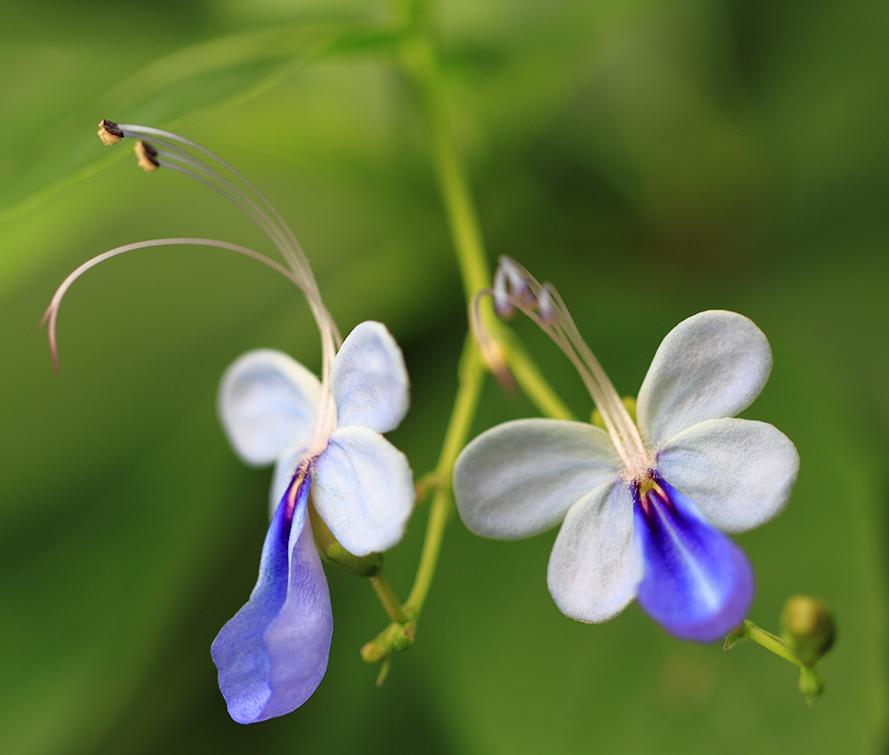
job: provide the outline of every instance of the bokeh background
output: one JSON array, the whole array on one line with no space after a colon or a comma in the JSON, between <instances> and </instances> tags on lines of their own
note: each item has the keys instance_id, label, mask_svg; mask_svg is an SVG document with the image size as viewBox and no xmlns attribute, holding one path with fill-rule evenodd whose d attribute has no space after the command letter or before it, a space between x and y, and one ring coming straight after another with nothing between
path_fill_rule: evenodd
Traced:
<instances>
[{"instance_id":1,"label":"bokeh background","mask_svg":"<svg viewBox=\"0 0 889 755\"><path fill-rule=\"evenodd\" d=\"M0 388L0 749L5 753L305 752L544 753L873 753L887 749L887 515L889 188L887 3L720 1L547 2L447 0L434 9L445 61L450 109L478 202L490 254L509 253L558 286L619 389L634 394L660 339L679 319L708 307L747 313L767 332L775 353L774 376L747 416L771 420L797 442L802 474L788 510L773 524L739 537L759 576L752 618L774 629L783 599L800 590L826 598L839 617L840 643L823 665L827 693L809 708L796 692L794 669L756 647L695 646L669 637L634 606L603 627L575 624L558 613L545 588L545 568L553 533L518 543L483 542L454 519L414 648L398 657L382 690L357 649L386 624L369 588L360 579L329 569L336 625L328 676L311 701L290 717L247 728L231 723L218 693L208 643L251 590L266 522L267 471L246 470L232 455L215 418L215 391L222 369L246 348L275 346L317 366L316 332L292 288L257 265L209 250L171 249L111 262L75 286L60 318L62 375L54 376L39 319L57 282L86 257L129 240L182 234L263 244L258 232L217 198L178 175L137 171L126 147L105 151L93 134L99 117L175 127L234 161L271 195L306 247L330 306L344 331L365 318L385 320L403 345L412 377L413 411L393 437L420 474L433 466L453 396L466 312L421 121L392 53L378 35L339 38L342 26L385 27L392 15L382 1L184 0L135 3L35 1L4 5L0 37ZM579 381L556 351L521 324L517 326L543 368L579 417L591 411ZM386 568L397 592L409 589L427 513L421 508ZM489 384L475 431L534 409Z\"/></svg>"}]
</instances>

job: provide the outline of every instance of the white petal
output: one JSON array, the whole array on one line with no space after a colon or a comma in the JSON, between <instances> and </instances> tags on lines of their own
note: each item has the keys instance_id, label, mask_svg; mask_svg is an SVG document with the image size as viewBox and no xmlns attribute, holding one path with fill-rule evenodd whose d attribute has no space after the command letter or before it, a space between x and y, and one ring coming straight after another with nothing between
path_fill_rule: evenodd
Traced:
<instances>
[{"instance_id":1,"label":"white petal","mask_svg":"<svg viewBox=\"0 0 889 755\"><path fill-rule=\"evenodd\" d=\"M715 310L697 314L679 323L663 340L656 353L638 394L637 411L639 429L652 446L656 446L680 431L702 420L734 416L749 406L761 391L770 373L772 362L771 351L766 337L752 321L737 313Z\"/></svg>"},{"instance_id":2,"label":"white petal","mask_svg":"<svg viewBox=\"0 0 889 755\"><path fill-rule=\"evenodd\" d=\"M571 507L557 536L548 565L548 584L551 595L561 611L571 618L585 622L602 622L619 613L634 597L643 573L643 565L633 537L633 499L627 484L622 481L602 485Z\"/></svg>"},{"instance_id":3,"label":"white petal","mask_svg":"<svg viewBox=\"0 0 889 755\"><path fill-rule=\"evenodd\" d=\"M401 350L385 326L377 322L367 321L359 324L346 338L333 363L331 385L337 408L337 426L360 425L379 432L387 432L397 427L409 408L408 377Z\"/></svg>"},{"instance_id":4,"label":"white petal","mask_svg":"<svg viewBox=\"0 0 889 755\"><path fill-rule=\"evenodd\" d=\"M710 420L699 423L670 439L658 455L657 468L667 482L693 501L708 521L716 527L727 532L741 532L757 526L776 516L785 506L797 477L799 466L799 456L793 443L771 424L755 421L731 418Z\"/></svg>"},{"instance_id":5,"label":"white petal","mask_svg":"<svg viewBox=\"0 0 889 755\"><path fill-rule=\"evenodd\" d=\"M236 452L249 465L268 465L292 445L307 442L313 430L320 393L320 383L313 374L286 354L271 350L255 350L242 355L227 369L222 378L218 396L218 409L222 424Z\"/></svg>"},{"instance_id":6,"label":"white petal","mask_svg":"<svg viewBox=\"0 0 889 755\"><path fill-rule=\"evenodd\" d=\"M360 426L338 428L331 436L328 446L316 461L315 483L312 493L316 509L338 541L356 557L386 550L400 540L414 504L415 494L411 470L406 457L378 433Z\"/></svg>"},{"instance_id":7,"label":"white petal","mask_svg":"<svg viewBox=\"0 0 889 755\"><path fill-rule=\"evenodd\" d=\"M458 510L467 528L480 535L502 539L516 539L543 532L558 523L573 504L590 491L619 474L620 461L606 432L586 423L544 419L522 419L501 424L481 434L460 453L455 466L454 489Z\"/></svg>"}]
</instances>

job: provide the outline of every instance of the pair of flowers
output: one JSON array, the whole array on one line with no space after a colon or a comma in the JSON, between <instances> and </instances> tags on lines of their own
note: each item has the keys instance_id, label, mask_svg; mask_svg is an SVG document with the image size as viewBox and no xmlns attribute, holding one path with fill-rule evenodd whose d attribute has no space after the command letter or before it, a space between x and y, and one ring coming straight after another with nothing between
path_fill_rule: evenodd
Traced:
<instances>
[{"instance_id":1,"label":"pair of flowers","mask_svg":"<svg viewBox=\"0 0 889 755\"><path fill-rule=\"evenodd\" d=\"M620 437L587 423L540 419L513 420L484 432L463 450L455 467L454 488L461 518L473 532L496 539L531 537L562 522L549 563L548 588L561 611L579 621L602 622L616 615L635 597L646 612L676 636L705 643L720 638L744 619L753 595L753 574L745 555L723 532L742 532L765 522L783 509L796 477L799 459L792 443L771 424L732 417L753 402L768 377L772 359L765 336L750 320L732 312L709 311L683 321L664 339L639 390L636 425L646 453L638 467L620 457ZM242 672L228 673L240 656L249 664L273 658L283 633L250 613L271 588L266 578L273 551L283 560L279 579L284 580L285 512L289 497L296 500L298 515L290 526L291 569L288 584L301 583L303 590L273 619L295 631L295 645L280 652L279 666L298 675L312 670L311 679L289 698L280 683L262 678L263 718L281 711L274 698L285 698L287 711L302 703L321 679L330 640L329 600L304 521L310 469L317 468L314 505L343 545L358 556L395 543L410 509L403 507L411 479L401 458L380 453L368 460L376 470L360 479L347 474L340 437L359 434L348 425L333 432L326 451L309 460L300 450L311 415L300 411L305 370L277 353L259 352L240 358L223 379L220 404L223 421L235 448L247 462L264 462L281 452L272 489L272 500L281 499L266 541L260 578L250 602L222 631L212 647L222 687L235 720L257 720L258 704L244 717ZM372 370L383 360L365 359L354 338L375 328L393 364L402 365L394 344L380 325L363 323L349 336L337 358L349 361L356 386L383 373L401 379L402 369ZM367 520L364 497L383 491L389 497L379 505L376 523ZM406 408L406 393L368 390L385 407L395 403ZM340 476L339 498L331 502L326 475ZM292 425L289 450L279 417L303 417ZM347 423L350 396L335 395ZM261 456L252 451L268 438L278 438ZM395 424L404 411L387 413ZM377 423L374 430L389 429L389 423ZM326 461L332 453L344 463Z\"/></svg>"},{"instance_id":2,"label":"pair of flowers","mask_svg":"<svg viewBox=\"0 0 889 755\"><path fill-rule=\"evenodd\" d=\"M512 421L484 432L463 450L454 469L454 494L463 522L477 534L506 540L532 536L562 523L549 563L548 582L553 599L565 614L580 621L599 622L618 614L634 597L655 620L678 637L707 642L724 635L744 618L753 594L752 570L744 554L723 533L754 528L782 510L796 477L799 459L791 442L770 424L733 418L754 400L767 380L772 358L766 338L750 320L728 311L703 312L679 324L663 341L642 384L633 418L583 339L556 290L506 258L499 265L492 292L497 313L505 317L517 310L532 318L573 361L600 413L605 429L586 423L536 419ZM408 378L401 351L383 324L362 322L342 342L296 239L261 192L209 150L168 131L102 121L99 134L108 144L132 136L145 168L170 167L210 185L261 226L285 260L284 266L249 248L208 239L161 239L118 247L84 264L64 281L47 311L54 355L57 311L67 289L84 271L116 255L167 244L205 245L236 252L260 261L290 279L306 296L321 336L323 360L321 380L285 354L264 349L243 355L224 373L219 394L219 417L237 454L249 465L276 464L271 489L271 522L263 545L258 579L248 601L220 631L210 649L231 717L244 724L289 713L309 698L325 674L333 627L329 592L312 532L310 505L344 548L357 557L387 550L400 540L415 500L408 459L382 436L400 423L408 409ZM482 349L491 341L478 319L473 322Z\"/></svg>"}]
</instances>

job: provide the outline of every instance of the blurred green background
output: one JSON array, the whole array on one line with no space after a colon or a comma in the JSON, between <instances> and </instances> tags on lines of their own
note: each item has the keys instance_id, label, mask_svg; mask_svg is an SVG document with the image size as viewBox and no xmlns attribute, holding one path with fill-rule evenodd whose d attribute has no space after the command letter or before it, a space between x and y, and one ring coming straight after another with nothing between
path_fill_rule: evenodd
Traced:
<instances>
[{"instance_id":1,"label":"blurred green background","mask_svg":"<svg viewBox=\"0 0 889 755\"><path fill-rule=\"evenodd\" d=\"M317 335L293 289L257 265L209 250L167 249L110 263L75 285L60 317L62 375L54 376L39 319L56 285L80 260L125 241L182 234L261 244L259 233L220 200L177 174L138 172L126 147L104 151L93 134L99 117L173 127L224 154L265 189L303 240L333 314L345 331L362 319L384 319L403 345L412 379L413 411L393 437L421 474L434 464L454 392L466 310L420 118L383 35L341 35L341 28L386 26L391 13L384 3L211 0L120 4L36 1L4 5L0 45L0 306L3 476L0 485L0 748L4 753L307 752L540 753L872 753L889 748L887 681L889 274L886 3L719 1L548 2L447 0L435 8L455 129L473 182L490 254L508 253L560 287L583 331L622 392L634 393L661 338L680 318L709 307L737 309L764 328L776 354L772 380L747 415L772 421L798 443L803 469L791 505L774 524L738 537L757 570L759 588L751 617L773 629L784 597L802 590L829 600L840 621L840 644L822 665L828 691L810 708L796 694L794 669L755 647L695 646L669 637L634 606L606 626L583 626L560 615L546 592L545 569L553 533L517 543L483 542L454 519L414 648L398 658L382 690L357 651L386 621L367 584L329 568L336 626L328 676L308 705L289 717L246 728L230 722L217 689L208 643L253 587L266 520L267 471L249 471L231 454L215 416L215 391L221 371L246 348L275 346L316 367ZM554 348L518 325L546 373L581 417L591 410L580 382ZM399 594L409 589L427 511L420 509L386 569ZM475 431L534 410L490 384Z\"/></svg>"}]
</instances>

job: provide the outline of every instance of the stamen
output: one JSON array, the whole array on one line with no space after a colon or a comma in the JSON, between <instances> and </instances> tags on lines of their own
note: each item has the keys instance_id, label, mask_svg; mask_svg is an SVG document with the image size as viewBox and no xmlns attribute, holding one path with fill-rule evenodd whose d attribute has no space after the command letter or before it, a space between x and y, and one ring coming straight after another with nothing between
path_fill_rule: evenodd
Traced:
<instances>
[{"instance_id":1,"label":"stamen","mask_svg":"<svg viewBox=\"0 0 889 755\"><path fill-rule=\"evenodd\" d=\"M484 319L481 314L481 302L485 296L491 296L495 298L495 306L498 293L491 289L485 289L476 293L470 305L469 317L470 329L479 347L482 359L486 367L506 390L512 391L516 390L516 383L509 369L503 348L497 339L491 335L484 323ZM510 311L515 311L511 295L502 289L500 295L504 304Z\"/></svg>"},{"instance_id":2,"label":"stamen","mask_svg":"<svg viewBox=\"0 0 889 755\"><path fill-rule=\"evenodd\" d=\"M62 300L74 282L89 270L114 257L143 249L178 245L211 247L231 251L257 261L280 274L302 290L302 282L288 269L257 251L240 245L218 240L198 238L166 238L131 243L111 249L84 262L68 275L56 290L41 321L41 327L48 324L48 337L51 354L55 370L59 370L59 363L57 333L57 321Z\"/></svg>"},{"instance_id":3,"label":"stamen","mask_svg":"<svg viewBox=\"0 0 889 755\"><path fill-rule=\"evenodd\" d=\"M307 482L308 466L305 461L301 461L295 472L287 491L286 515L288 519L292 517L302 486Z\"/></svg>"},{"instance_id":4,"label":"stamen","mask_svg":"<svg viewBox=\"0 0 889 755\"><path fill-rule=\"evenodd\" d=\"M548 283L542 284L520 264L502 256L498 268L509 282L509 291L482 291L480 295L499 295L502 303L519 310L537 324L556 344L575 366L599 411L608 432L624 464L629 479L643 479L654 463L653 453L646 448L633 421L609 379L596 358L580 334L568 309L555 287ZM474 331L484 354L484 338L488 337L477 314L473 319ZM517 275L521 280L520 285L516 280Z\"/></svg>"},{"instance_id":5,"label":"stamen","mask_svg":"<svg viewBox=\"0 0 889 755\"><path fill-rule=\"evenodd\" d=\"M537 301L537 307L541 320L548 325L552 325L555 322L557 315L553 301L553 292L552 285L548 283L544 283Z\"/></svg>"},{"instance_id":6,"label":"stamen","mask_svg":"<svg viewBox=\"0 0 889 755\"><path fill-rule=\"evenodd\" d=\"M525 306L532 306L535 300L535 295L530 289L524 274L524 269L509 257L501 256L499 260L498 271L502 273L508 284L509 290L512 296L519 300Z\"/></svg>"},{"instance_id":7,"label":"stamen","mask_svg":"<svg viewBox=\"0 0 889 755\"><path fill-rule=\"evenodd\" d=\"M507 277L506 273L502 267L498 266L494 276L492 293L495 311L500 318L506 320L513 316L515 309L509 301L509 291L507 287Z\"/></svg>"},{"instance_id":8,"label":"stamen","mask_svg":"<svg viewBox=\"0 0 889 755\"><path fill-rule=\"evenodd\" d=\"M140 140L136 142L134 149L139 167L147 172L151 172L160 167L160 163L157 158L158 154L157 150L145 141Z\"/></svg>"},{"instance_id":9,"label":"stamen","mask_svg":"<svg viewBox=\"0 0 889 755\"><path fill-rule=\"evenodd\" d=\"M274 206L260 190L232 165L210 150L195 142L172 132L150 127L131 124L122 124L117 127L126 137L150 136L156 142L177 150L185 156L190 154L180 149L179 145L192 149L230 173L236 178L265 205L288 238L289 248L281 250L290 263L300 269L301 274L305 274L308 279L312 277L308 261L297 240ZM222 174L216 173L222 181L227 181Z\"/></svg>"},{"instance_id":10,"label":"stamen","mask_svg":"<svg viewBox=\"0 0 889 755\"><path fill-rule=\"evenodd\" d=\"M97 134L104 145L109 146L115 144L124 138L124 133L116 123L107 119L103 119L99 122Z\"/></svg>"},{"instance_id":11,"label":"stamen","mask_svg":"<svg viewBox=\"0 0 889 755\"><path fill-rule=\"evenodd\" d=\"M646 476L637 479L633 482L632 489L633 500L638 503L646 515L650 514L651 507L659 503L662 505L670 505L670 499L663 487L658 483L663 481L655 470L649 470Z\"/></svg>"},{"instance_id":12,"label":"stamen","mask_svg":"<svg viewBox=\"0 0 889 755\"><path fill-rule=\"evenodd\" d=\"M327 397L319 412L318 423L319 433L335 425L335 407L327 391L333 359L342 339L332 317L326 307L308 261L295 236L278 211L260 190L232 165L205 147L175 133L155 128L133 124L119 124L104 120L100 126L100 136L104 143L112 144L125 137L138 139L136 151L141 168L154 171L157 167L169 167L195 180L224 197L257 224L273 243L291 270L306 298L313 316L318 326L322 344L322 395ZM152 143L148 144L142 137L150 137Z\"/></svg>"},{"instance_id":13,"label":"stamen","mask_svg":"<svg viewBox=\"0 0 889 755\"><path fill-rule=\"evenodd\" d=\"M320 292L305 255L292 232L276 209L260 190L232 165L205 147L174 133L155 128L129 124L113 124L115 130L125 137L138 138L152 136L152 147L159 147L155 160L161 165L169 167L168 160L177 160L204 174L206 180L200 182L221 194L251 217L271 239L296 274L305 278L308 289L312 291L320 305ZM245 205L257 206L257 200L268 211L263 223L256 214L248 212ZM214 163L236 178L256 200L252 200L242 189L222 172L214 168ZM203 162L181 146L195 150L211 162ZM179 169L181 173L197 180L197 175ZM337 345L342 342L337 330L333 339ZM332 318L327 318L326 326L333 326Z\"/></svg>"}]
</instances>

